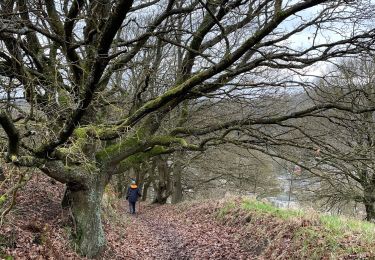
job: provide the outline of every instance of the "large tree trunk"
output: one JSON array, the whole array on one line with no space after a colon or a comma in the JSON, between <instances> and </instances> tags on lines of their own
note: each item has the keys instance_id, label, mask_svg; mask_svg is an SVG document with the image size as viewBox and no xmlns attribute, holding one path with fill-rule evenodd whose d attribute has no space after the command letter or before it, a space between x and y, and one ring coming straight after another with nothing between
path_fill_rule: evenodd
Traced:
<instances>
[{"instance_id":1,"label":"large tree trunk","mask_svg":"<svg viewBox=\"0 0 375 260\"><path fill-rule=\"evenodd\" d=\"M371 176L368 170L367 165L361 164L359 166L359 171L358 173L361 181L360 184L362 185L363 189L363 203L365 207L366 213L366 220L369 221L374 221L375 219L375 189L374 180L368 180L372 177Z\"/></svg>"},{"instance_id":2,"label":"large tree trunk","mask_svg":"<svg viewBox=\"0 0 375 260\"><path fill-rule=\"evenodd\" d=\"M155 182L154 181L153 185L155 193L155 197L153 201L153 203L161 204L165 204L166 203L168 198L167 193L167 189L164 183L159 180Z\"/></svg>"},{"instance_id":3,"label":"large tree trunk","mask_svg":"<svg viewBox=\"0 0 375 260\"><path fill-rule=\"evenodd\" d=\"M145 165L143 164L142 164L138 167L137 168L137 172L136 170L137 176L137 182L138 186L141 190L142 192L145 182L146 174L147 174Z\"/></svg>"},{"instance_id":4,"label":"large tree trunk","mask_svg":"<svg viewBox=\"0 0 375 260\"><path fill-rule=\"evenodd\" d=\"M64 200L69 200L69 204L72 211L74 228L75 242L79 248L79 253L90 258L99 256L105 247L106 243L106 240L101 220L101 204L104 188L107 183L103 180L93 180L84 188L70 184L67 185L67 191Z\"/></svg>"},{"instance_id":5,"label":"large tree trunk","mask_svg":"<svg viewBox=\"0 0 375 260\"><path fill-rule=\"evenodd\" d=\"M153 203L164 204L166 203L168 198L171 194L170 175L170 174L167 162L167 158L163 158L161 155L156 161L158 174L157 176L157 180L153 181L153 185L155 193L155 197Z\"/></svg>"},{"instance_id":6,"label":"large tree trunk","mask_svg":"<svg viewBox=\"0 0 375 260\"><path fill-rule=\"evenodd\" d=\"M366 213L366 220L369 221L375 221L375 191L374 187L367 187L364 192L364 202Z\"/></svg>"},{"instance_id":7,"label":"large tree trunk","mask_svg":"<svg viewBox=\"0 0 375 260\"><path fill-rule=\"evenodd\" d=\"M152 162L149 164L145 164L145 169L147 172L147 178L145 178L144 182L144 186L142 192L143 192L142 197L142 201L146 201L147 199L149 189L155 178L155 174L154 170L156 166L155 162L153 159Z\"/></svg>"},{"instance_id":8,"label":"large tree trunk","mask_svg":"<svg viewBox=\"0 0 375 260\"><path fill-rule=\"evenodd\" d=\"M181 172L176 173L178 174L174 173L173 178L173 188L172 199L172 203L175 204L181 202L183 198L182 189L181 176Z\"/></svg>"},{"instance_id":9,"label":"large tree trunk","mask_svg":"<svg viewBox=\"0 0 375 260\"><path fill-rule=\"evenodd\" d=\"M144 184L142 192L142 201L146 201L148 194L148 190L150 186L151 182L150 181L146 181Z\"/></svg>"},{"instance_id":10,"label":"large tree trunk","mask_svg":"<svg viewBox=\"0 0 375 260\"><path fill-rule=\"evenodd\" d=\"M375 210L374 203L365 203L366 215L366 220L369 221L374 221L375 219Z\"/></svg>"},{"instance_id":11,"label":"large tree trunk","mask_svg":"<svg viewBox=\"0 0 375 260\"><path fill-rule=\"evenodd\" d=\"M178 203L182 201L183 194L182 193L182 163L181 161L182 157L182 153L179 152L176 157L173 170L173 180L172 199L172 204L174 204Z\"/></svg>"}]
</instances>

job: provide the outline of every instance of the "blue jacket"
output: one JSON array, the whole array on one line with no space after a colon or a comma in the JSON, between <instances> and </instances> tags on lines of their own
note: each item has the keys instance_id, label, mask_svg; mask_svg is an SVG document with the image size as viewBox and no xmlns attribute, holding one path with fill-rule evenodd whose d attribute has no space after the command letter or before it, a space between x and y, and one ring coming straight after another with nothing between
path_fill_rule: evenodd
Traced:
<instances>
[{"instance_id":1,"label":"blue jacket","mask_svg":"<svg viewBox=\"0 0 375 260\"><path fill-rule=\"evenodd\" d=\"M138 197L141 197L140 189L136 186L138 185L131 185L128 189L126 197L127 200L129 200L129 202L136 202L138 199Z\"/></svg>"}]
</instances>

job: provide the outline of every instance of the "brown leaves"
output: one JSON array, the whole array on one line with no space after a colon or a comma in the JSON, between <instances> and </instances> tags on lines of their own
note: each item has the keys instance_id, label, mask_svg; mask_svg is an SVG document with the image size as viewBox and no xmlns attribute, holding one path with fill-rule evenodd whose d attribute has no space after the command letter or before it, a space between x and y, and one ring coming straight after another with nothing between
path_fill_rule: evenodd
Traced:
<instances>
[{"instance_id":1,"label":"brown leaves","mask_svg":"<svg viewBox=\"0 0 375 260\"><path fill-rule=\"evenodd\" d=\"M252 256L242 248L239 242L240 238L234 228L230 227L224 226L213 220L211 206L204 209L199 205L191 211L177 210L175 206L167 205L161 206L142 206L143 210L141 214L135 217L127 215L129 224L123 232L122 242L122 246L112 240L108 241L109 247L106 254L112 251L112 256L120 257L119 259L126 259L130 258L135 259L248 259ZM119 230L114 230L108 226L107 231L113 232L117 233ZM116 234L117 238L120 238L120 234Z\"/></svg>"},{"instance_id":2,"label":"brown leaves","mask_svg":"<svg viewBox=\"0 0 375 260\"><path fill-rule=\"evenodd\" d=\"M241 201L234 201L235 206L218 218L220 210L224 207L223 202L213 201L183 203L179 205L146 205L142 203L142 210L140 214L135 216L127 214L127 201L113 202L110 208L103 211L103 220L107 238L107 249L100 258L105 259L277 259L299 259L308 258L311 252L322 249L319 253L324 258L329 257L330 253L325 244L326 236L318 222L308 219L294 219L289 221L283 220L274 216L241 209ZM70 238L71 229L67 218L68 214L61 209L60 203L63 193L63 188L61 184L51 183L49 178L42 176L35 176L24 189L19 192L15 209L11 212L0 232L0 258L10 254L17 259L86 259L79 256L74 252ZM365 252L353 252L343 255L340 259L365 259L375 256L372 249ZM345 248L360 245L359 239L352 235L336 242L341 247ZM305 243L310 240L314 242Z\"/></svg>"},{"instance_id":3,"label":"brown leaves","mask_svg":"<svg viewBox=\"0 0 375 260\"><path fill-rule=\"evenodd\" d=\"M10 255L17 259L79 259L78 255L71 249L67 231L62 227L66 225L67 220L60 204L61 199L63 192L63 185L51 182L51 179L43 175L36 175L36 173L26 186L17 194L17 203L14 208L7 217L0 234L0 241L3 237L12 243L0 243L0 256L3 257Z\"/></svg>"},{"instance_id":4,"label":"brown leaves","mask_svg":"<svg viewBox=\"0 0 375 260\"><path fill-rule=\"evenodd\" d=\"M223 225L213 220L213 216L220 205L215 203L189 205L185 208L168 205L161 206L149 205L142 205L141 215L132 216L127 214L127 203L124 202L112 208L117 211L115 218L105 215L103 220L107 238L107 248L102 257L106 259L242 259L248 259L251 255L241 246L240 237L236 228ZM18 259L86 259L78 256L74 251L70 239L71 231L66 213L62 209L60 203L63 193L63 185L52 183L48 177L36 175L18 195L18 203L15 208L10 214L2 231L1 235L12 243L0 245L4 255L11 255Z\"/></svg>"}]
</instances>

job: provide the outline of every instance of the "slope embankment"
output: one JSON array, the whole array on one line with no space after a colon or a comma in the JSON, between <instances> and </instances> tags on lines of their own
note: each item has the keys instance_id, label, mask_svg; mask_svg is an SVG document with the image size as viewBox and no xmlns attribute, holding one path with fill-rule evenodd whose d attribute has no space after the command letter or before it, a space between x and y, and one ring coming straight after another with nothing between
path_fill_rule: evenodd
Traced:
<instances>
[{"instance_id":1,"label":"slope embankment","mask_svg":"<svg viewBox=\"0 0 375 260\"><path fill-rule=\"evenodd\" d=\"M322 215L312 212L292 211L277 209L266 203L248 199L236 198L217 201L205 201L187 202L177 205L151 205L143 202L137 216L127 214L127 206L125 201L118 201L108 188L103 213L103 219L108 242L107 249L99 259L375 259L375 226L370 223ZM0 239L0 256L4 259L86 259L75 254L72 233L72 224L69 219L69 212L61 209L60 202L63 192L63 186L42 175L35 175L17 195L17 203L1 228Z\"/></svg>"}]
</instances>

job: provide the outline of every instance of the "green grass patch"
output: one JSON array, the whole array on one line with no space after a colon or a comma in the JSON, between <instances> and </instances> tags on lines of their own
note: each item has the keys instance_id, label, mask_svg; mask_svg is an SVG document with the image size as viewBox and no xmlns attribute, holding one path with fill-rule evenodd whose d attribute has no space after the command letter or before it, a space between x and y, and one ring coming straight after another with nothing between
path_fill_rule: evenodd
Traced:
<instances>
[{"instance_id":1,"label":"green grass patch","mask_svg":"<svg viewBox=\"0 0 375 260\"><path fill-rule=\"evenodd\" d=\"M302 227L298 229L292 241L292 243L296 244L300 244L299 249L299 254L301 258L316 259L321 259L325 257L329 251L331 257L336 256L337 252L341 250L340 244L335 236L328 234L319 228L315 228L311 226L307 227Z\"/></svg>"},{"instance_id":2,"label":"green grass patch","mask_svg":"<svg viewBox=\"0 0 375 260\"><path fill-rule=\"evenodd\" d=\"M227 221L223 223L234 223L243 224L243 228L251 228L253 237L258 241L262 241L263 238L270 240L270 249L264 248L264 253L267 254L267 250L274 252L274 248L284 248L287 242L288 254L289 259L347 259L375 259L375 224L369 222L337 216L319 214L316 212L305 212L301 210L294 210L277 208L269 203L250 199L237 199L226 202L217 212L217 217ZM242 221L246 216L250 216L250 219L256 221Z\"/></svg>"},{"instance_id":3,"label":"green grass patch","mask_svg":"<svg viewBox=\"0 0 375 260\"><path fill-rule=\"evenodd\" d=\"M244 200L242 203L241 207L246 210L250 211L254 211L269 214L273 216L278 217L282 219L289 219L297 217L302 217L304 216L304 212L300 210L290 210L278 208L268 203L254 200Z\"/></svg>"},{"instance_id":4,"label":"green grass patch","mask_svg":"<svg viewBox=\"0 0 375 260\"><path fill-rule=\"evenodd\" d=\"M236 206L235 202L229 202L225 204L224 207L220 208L220 210L218 212L217 216L218 218L222 218L230 212L231 212L232 209L236 208Z\"/></svg>"},{"instance_id":5,"label":"green grass patch","mask_svg":"<svg viewBox=\"0 0 375 260\"><path fill-rule=\"evenodd\" d=\"M358 220L346 218L338 216L324 215L320 215L319 219L322 224L327 230L327 231L336 235L337 236L341 236L350 235L354 233L358 235L367 242L371 242L375 240L375 224L369 222Z\"/></svg>"}]
</instances>

